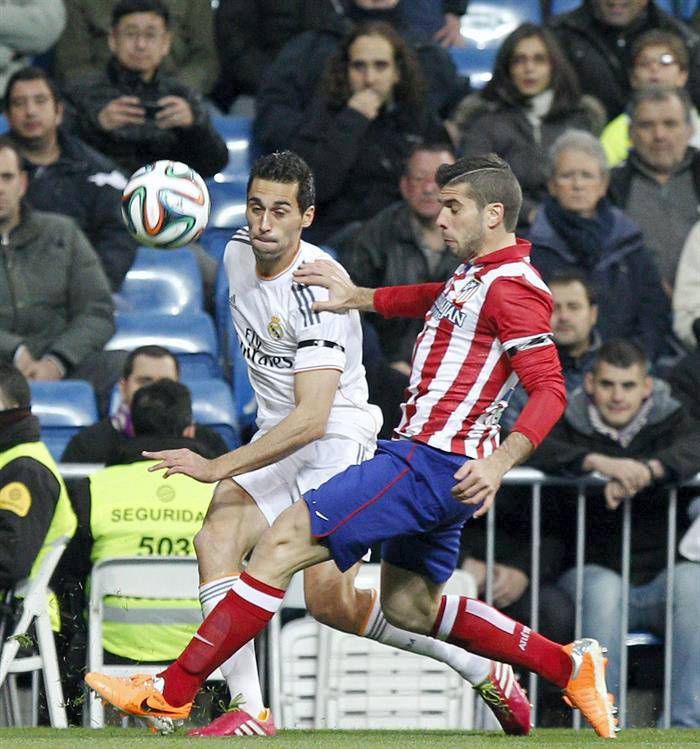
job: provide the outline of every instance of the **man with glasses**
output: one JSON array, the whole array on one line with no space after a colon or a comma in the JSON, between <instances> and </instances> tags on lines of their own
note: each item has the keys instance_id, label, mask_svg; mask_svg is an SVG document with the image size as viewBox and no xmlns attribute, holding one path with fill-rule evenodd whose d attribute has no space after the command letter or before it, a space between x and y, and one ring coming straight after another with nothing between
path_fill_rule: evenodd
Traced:
<instances>
[{"instance_id":1,"label":"man with glasses","mask_svg":"<svg viewBox=\"0 0 700 749\"><path fill-rule=\"evenodd\" d=\"M161 71L161 64L169 53L171 44L170 13L161 0L120 0L113 9L109 44L112 55L104 71L81 78L67 89L67 97L74 109L71 123L89 144L111 157L130 174L144 164L159 159L173 159L186 162L204 177L212 176L226 164L228 156L226 145L214 129L199 94Z\"/></svg>"}]
</instances>

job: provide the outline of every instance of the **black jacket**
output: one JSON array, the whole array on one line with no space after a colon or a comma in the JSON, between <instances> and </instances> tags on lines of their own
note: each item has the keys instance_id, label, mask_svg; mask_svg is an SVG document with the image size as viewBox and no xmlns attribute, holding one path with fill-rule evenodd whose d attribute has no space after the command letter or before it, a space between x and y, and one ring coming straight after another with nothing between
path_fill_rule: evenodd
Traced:
<instances>
[{"instance_id":1,"label":"black jacket","mask_svg":"<svg viewBox=\"0 0 700 749\"><path fill-rule=\"evenodd\" d=\"M161 159L171 159L185 162L204 178L212 176L226 165L228 158L227 146L214 128L199 94L178 80L159 71L150 82L144 82L137 73L123 68L113 57L104 72L88 75L67 86L65 93L70 107L68 113L68 126L93 147L110 157L129 174L147 163ZM143 125L130 125L106 132L98 122L98 114L110 101L124 95L139 97L145 103L153 103L167 95L180 96L188 101L193 111L194 124L187 128L160 129L148 118Z\"/></svg>"},{"instance_id":2,"label":"black jacket","mask_svg":"<svg viewBox=\"0 0 700 749\"><path fill-rule=\"evenodd\" d=\"M676 364L665 376L672 389L673 396L681 402L692 417L700 421L700 350L696 349Z\"/></svg>"},{"instance_id":3,"label":"black jacket","mask_svg":"<svg viewBox=\"0 0 700 749\"><path fill-rule=\"evenodd\" d=\"M119 432L113 425L109 417L105 417L96 423L81 430L71 438L61 457L61 462L72 463L95 463L106 464L114 461L112 456L119 455L125 451L130 451L135 438L128 437ZM199 448L200 454L208 458L213 458L228 452L226 445L221 436L209 427L196 426L195 440Z\"/></svg>"},{"instance_id":4,"label":"black jacket","mask_svg":"<svg viewBox=\"0 0 700 749\"><path fill-rule=\"evenodd\" d=\"M125 177L110 160L75 137L59 130L60 155L58 161L46 166L38 166L24 160L30 178L26 198L33 207L39 210L59 213L73 217L92 245L100 259L113 291L118 290L135 257L137 242L128 234L120 212L121 191L126 183Z\"/></svg>"},{"instance_id":5,"label":"black jacket","mask_svg":"<svg viewBox=\"0 0 700 749\"><path fill-rule=\"evenodd\" d=\"M435 271L431 273L425 256L417 241L411 220L410 210L405 202L401 201L384 209L364 225L343 253L343 263L354 281L360 286L373 288L386 286L446 280L460 263L459 259L446 249ZM378 333L384 355L388 361L410 361L417 336L423 326L423 321L406 318L385 318L372 314L369 318Z\"/></svg>"},{"instance_id":6,"label":"black jacket","mask_svg":"<svg viewBox=\"0 0 700 749\"><path fill-rule=\"evenodd\" d=\"M60 494L60 485L51 471L33 457L18 457L6 464L0 471L0 589L7 589L28 576L46 537ZM0 430L0 454L20 444L40 441L40 431L38 419L30 415ZM13 510L11 501L13 493L28 495L29 504L24 515Z\"/></svg>"},{"instance_id":7,"label":"black jacket","mask_svg":"<svg viewBox=\"0 0 700 749\"><path fill-rule=\"evenodd\" d=\"M665 466L667 473L664 485L680 483L690 478L700 470L700 424L692 419L678 401L671 397L669 385L656 379L652 395L654 402L647 421L626 447L594 429L588 413L589 398L581 389L571 396L566 412L529 461L529 465L549 473L570 476L581 476L583 462L587 454L594 452L617 458L630 458L640 460L658 459ZM634 496L632 508L631 577L633 584L644 584L666 567L667 493L665 489L651 487ZM597 564L620 571L622 510L607 510L601 489L592 488L588 492L586 538L586 563ZM575 493L561 487L558 491L561 521L569 526L571 556L569 563L574 564ZM679 511L680 533L688 522L685 511Z\"/></svg>"},{"instance_id":8,"label":"black jacket","mask_svg":"<svg viewBox=\"0 0 700 749\"><path fill-rule=\"evenodd\" d=\"M696 106L700 105L700 37L687 26L670 15L660 10L651 0L640 18L628 28L620 30L603 24L594 17L592 9L592 0L586 0L581 6L571 12L553 16L547 22L576 70L583 92L593 95L600 100L607 110L608 119L614 118L624 110L630 95L629 75L631 68L631 46L639 36L652 29L668 30L684 39L689 53L689 73L688 90Z\"/></svg>"}]
</instances>

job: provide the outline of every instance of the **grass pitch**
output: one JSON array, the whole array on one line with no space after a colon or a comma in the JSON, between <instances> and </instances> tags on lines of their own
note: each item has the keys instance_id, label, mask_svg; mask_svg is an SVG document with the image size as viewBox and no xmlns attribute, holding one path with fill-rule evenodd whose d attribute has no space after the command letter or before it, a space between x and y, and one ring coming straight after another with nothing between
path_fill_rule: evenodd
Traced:
<instances>
[{"instance_id":1,"label":"grass pitch","mask_svg":"<svg viewBox=\"0 0 700 749\"><path fill-rule=\"evenodd\" d=\"M578 731L558 729L538 729L529 738L509 737L494 732L472 731L283 731L269 742L263 740L263 745L272 749L413 749L428 747L432 749L469 749L469 747L489 749L516 749L525 748L602 746L602 741L589 728ZM234 738L209 741L187 738L183 729L169 736L151 736L143 729L108 728L97 730L70 728L62 731L48 728L26 729L0 729L0 748L5 749L136 749L190 749L194 746L260 746L261 738ZM631 729L620 732L614 746L647 747L693 747L697 749L700 745L700 730L681 730Z\"/></svg>"}]
</instances>

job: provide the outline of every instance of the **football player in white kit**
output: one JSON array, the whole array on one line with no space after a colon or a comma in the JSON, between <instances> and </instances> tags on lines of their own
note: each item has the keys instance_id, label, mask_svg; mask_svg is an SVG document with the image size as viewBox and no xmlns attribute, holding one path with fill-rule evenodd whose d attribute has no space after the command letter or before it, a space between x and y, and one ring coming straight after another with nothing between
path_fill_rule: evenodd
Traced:
<instances>
[{"instance_id":1,"label":"football player in white kit","mask_svg":"<svg viewBox=\"0 0 700 749\"><path fill-rule=\"evenodd\" d=\"M210 461L188 450L143 453L148 457L169 460L166 475L183 472L202 481L218 482L204 524L195 541L200 573L200 598L205 617L236 583L247 556L265 530L286 507L339 472L373 454L382 414L369 403L362 358L362 335L358 311L340 315L312 310L313 301L328 299L327 289L301 285L293 280L293 272L302 262L329 257L326 252L300 239L302 230L314 220L314 178L304 161L289 151L264 156L255 163L248 180L246 213L248 228L239 230L225 248L224 263L228 277L231 312L256 397L258 431L250 443ZM526 734L530 731L530 710L527 698L515 679L511 667L491 661L430 637L407 633L390 625L382 614L376 591L354 588L357 565L343 575L332 561L305 570L304 587L308 611L318 620L333 627L442 660L471 682L490 707L507 733ZM189 735L272 735L276 731L270 711L263 704L252 640L220 667L234 696L234 707L204 728L193 729Z\"/></svg>"}]
</instances>

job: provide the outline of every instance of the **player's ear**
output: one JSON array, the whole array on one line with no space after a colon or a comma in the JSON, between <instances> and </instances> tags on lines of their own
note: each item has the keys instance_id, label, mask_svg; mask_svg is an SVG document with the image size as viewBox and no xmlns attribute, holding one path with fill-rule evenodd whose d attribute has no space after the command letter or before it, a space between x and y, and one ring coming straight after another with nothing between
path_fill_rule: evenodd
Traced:
<instances>
[{"instance_id":1,"label":"player's ear","mask_svg":"<svg viewBox=\"0 0 700 749\"><path fill-rule=\"evenodd\" d=\"M302 217L302 228L308 228L312 224L315 214L315 206L312 205L307 208Z\"/></svg>"}]
</instances>

